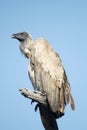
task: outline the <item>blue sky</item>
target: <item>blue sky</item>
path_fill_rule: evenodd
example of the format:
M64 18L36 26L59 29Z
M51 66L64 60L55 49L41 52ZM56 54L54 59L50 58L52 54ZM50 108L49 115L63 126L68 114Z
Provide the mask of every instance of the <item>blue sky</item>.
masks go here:
M69 79L71 86L71 90L75 101L76 107L76 111L72 112L69 105L66 108L64 117L58 120L57 120L60 130L64 130L69 129L71 130L76 129L83 130L87 129L87 100L86 102L87 96L87 4L86 0L65 0L67 1L61 0L62 1L56 0L36 0L38 1L32 0L17 0L13 1L9 0L8 1L2 0L4 1L0 1L0 130L19 130L17 129L26 130L30 129L32 130L37 129L44 130L39 117L39 112L34 112L34 108L35 104L31 105L29 100L21 96L18 90L20 88L26 87L32 89L32 86L28 77L27 67L28 65L28 60L20 53L18 41L10 39L11 34L22 31L26 31L30 33L35 41L39 37L43 37L47 39L50 43L53 48L58 52L61 58Z

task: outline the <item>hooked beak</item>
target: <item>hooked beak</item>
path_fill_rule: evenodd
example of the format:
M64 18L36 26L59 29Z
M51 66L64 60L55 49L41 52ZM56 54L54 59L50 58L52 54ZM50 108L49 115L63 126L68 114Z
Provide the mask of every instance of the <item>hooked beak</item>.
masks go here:
M12 38L16 38L16 34L12 34L11 37Z
M12 38L16 39L20 41L22 40L20 34L21 33L15 33L17 34L12 34L11 37Z

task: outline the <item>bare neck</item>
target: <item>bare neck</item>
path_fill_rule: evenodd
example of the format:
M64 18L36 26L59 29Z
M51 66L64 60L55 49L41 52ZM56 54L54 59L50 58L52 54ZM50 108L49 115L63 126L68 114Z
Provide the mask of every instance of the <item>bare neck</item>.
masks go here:
M31 51L35 44L33 40L28 38L26 42L25 52L25 56L28 58L30 58L30 55Z
M25 58L26 56L29 60L31 53L31 51L34 46L34 44L35 44L31 38L27 38L25 41L21 42L20 47L21 52L25 55Z

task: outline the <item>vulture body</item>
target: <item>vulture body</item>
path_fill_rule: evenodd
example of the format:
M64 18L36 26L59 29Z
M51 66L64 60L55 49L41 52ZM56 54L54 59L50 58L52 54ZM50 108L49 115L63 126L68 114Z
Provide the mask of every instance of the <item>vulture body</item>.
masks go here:
M61 60L59 57L59 55L53 50L48 42L48 41L43 38L40 38L35 41L33 41L31 37L28 33L24 32L21 33L13 34L12 37L17 39L21 42L20 47L21 52L28 58L30 59L28 67L28 73L31 81L35 90L38 91L43 92L41 93L46 94L47 100L48 105L46 109L45 107L45 111L49 109L49 110L52 114L53 118L58 118L64 115L64 111L66 104L70 103L72 110L76 109L75 108L73 99L71 93L70 89L70 85L67 78L66 73L62 65ZM39 104L40 112L41 114L42 109L41 104Z

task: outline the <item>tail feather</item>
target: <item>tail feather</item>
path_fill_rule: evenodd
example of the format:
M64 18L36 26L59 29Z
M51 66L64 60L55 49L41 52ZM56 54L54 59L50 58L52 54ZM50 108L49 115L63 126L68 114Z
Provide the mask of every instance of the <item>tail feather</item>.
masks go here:
M65 101L66 105L68 103L70 103L72 111L73 110L75 110L75 106L73 98L70 90L70 85L68 81L65 89Z
M70 100L71 109L74 110L75 110L75 106L73 98L70 92L70 98L69 102Z

